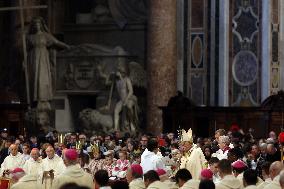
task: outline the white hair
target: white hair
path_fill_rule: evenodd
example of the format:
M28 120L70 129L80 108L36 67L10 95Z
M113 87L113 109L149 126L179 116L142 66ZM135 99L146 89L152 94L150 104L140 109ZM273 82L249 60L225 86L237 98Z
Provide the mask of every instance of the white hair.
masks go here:
M221 143L225 143L227 145L231 144L230 143L230 138L227 136L220 136L219 139L220 144Z

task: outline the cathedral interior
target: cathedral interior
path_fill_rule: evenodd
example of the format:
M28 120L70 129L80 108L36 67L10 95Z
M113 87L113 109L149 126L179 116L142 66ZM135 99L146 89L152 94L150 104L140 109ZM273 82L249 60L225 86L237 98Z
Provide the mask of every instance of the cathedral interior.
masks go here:
M213 134L218 127L226 129L237 123L246 131L254 129L256 137L262 137L272 130L279 132L283 127L284 95L284 54L281 50L284 45L284 1L280 0L108 0L0 0L0 126L9 130L12 134L46 132L56 129L61 133L77 131L84 132L106 132L118 130L125 132L139 132L146 131L150 133L173 132L181 128L192 128L195 134L206 137Z

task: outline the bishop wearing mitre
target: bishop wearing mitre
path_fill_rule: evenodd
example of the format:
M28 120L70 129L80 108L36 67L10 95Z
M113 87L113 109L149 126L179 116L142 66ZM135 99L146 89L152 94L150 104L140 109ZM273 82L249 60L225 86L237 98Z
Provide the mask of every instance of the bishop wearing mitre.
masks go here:
M182 129L180 139L180 148L183 154L180 160L180 169L185 168L190 171L191 174L193 179L199 179L200 174L202 169L206 168L206 163L207 163L204 155L200 147L197 147L197 145L193 143L193 140L192 131L190 128L187 133L184 129Z

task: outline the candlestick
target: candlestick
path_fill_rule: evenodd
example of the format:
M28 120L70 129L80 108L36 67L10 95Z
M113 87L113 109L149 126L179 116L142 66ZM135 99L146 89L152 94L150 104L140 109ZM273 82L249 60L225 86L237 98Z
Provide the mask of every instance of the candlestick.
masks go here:
M63 143L63 134L61 134L60 137L60 143Z

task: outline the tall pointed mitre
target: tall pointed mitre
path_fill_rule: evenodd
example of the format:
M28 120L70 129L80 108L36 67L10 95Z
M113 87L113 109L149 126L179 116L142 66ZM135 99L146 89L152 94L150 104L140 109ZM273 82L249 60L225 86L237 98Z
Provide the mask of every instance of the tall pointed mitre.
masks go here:
M182 128L181 138L181 142L193 142L192 129L190 128L187 132L183 129Z

